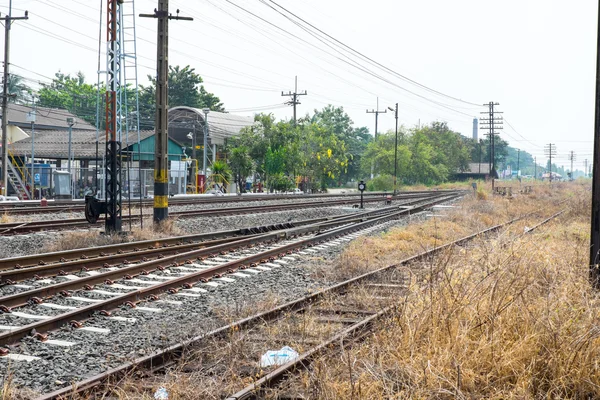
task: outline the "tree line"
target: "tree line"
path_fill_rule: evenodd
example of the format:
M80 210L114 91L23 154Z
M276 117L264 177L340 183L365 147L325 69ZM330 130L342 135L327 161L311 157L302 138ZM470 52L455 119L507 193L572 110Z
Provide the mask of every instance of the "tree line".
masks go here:
M456 173L467 169L469 163L489 163L489 138L477 141L451 130L445 122L433 122L425 126L400 127L395 150L395 132L387 131L374 138L367 127L356 127L344 108L329 105L320 110L315 110L298 119L296 124L289 120L276 120L272 114L256 114L254 125L244 129L239 136L229 139L226 144L226 162L215 165L220 175L235 180L242 189L249 178L254 183L259 181L270 190L289 190L295 187L311 190L321 190L327 187L355 186L358 180L366 180L371 190L393 190L394 158L396 151L398 184L437 184L453 179ZM104 122L104 107L99 106L100 116L96 111L98 95L97 84L88 83L81 71L73 76L58 71L51 83L41 83L37 92L28 87L18 75L12 75L9 83L10 101L27 104L35 95L38 106L65 109L93 125L98 121L102 129ZM169 66L169 106L187 106L197 108L209 108L213 111L226 112L225 106L216 95L205 90L201 76L191 67ZM533 174L534 168L533 158L529 153L512 148L506 142L497 136L495 146L497 170L511 166L514 171L518 167L526 174ZM154 129L156 80L148 75L148 84L139 86L140 129ZM126 97L130 115L135 104L134 90L127 86ZM106 88L100 83L101 95Z

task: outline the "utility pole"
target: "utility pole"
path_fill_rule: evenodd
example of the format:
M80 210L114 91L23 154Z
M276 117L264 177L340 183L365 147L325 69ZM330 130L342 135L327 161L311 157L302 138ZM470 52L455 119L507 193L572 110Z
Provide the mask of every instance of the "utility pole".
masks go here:
M31 162L31 199L34 200L35 198L35 173L34 169L35 149L35 127L36 115L35 102L35 98L33 98L33 110L28 113L26 119L31 125L31 137L32 141ZM40 187L40 199L41 197L41 185Z
M154 175L154 213L153 217L155 228L159 227L161 222L168 218L168 117L168 40L168 21L172 19L192 21L193 18L179 16L179 8L175 17L168 13L168 4L169 0L158 0L158 8L154 10L154 14L140 14L140 17L157 18L157 69L156 92L156 105Z
M396 195L397 193L397 159L398 125L398 103L395 104L395 109L388 107L389 110L395 112L395 135L394 158L394 173L393 190L393 194Z
M296 109L296 105L301 104L299 100L298 101L298 96L307 95L307 91L305 90L304 92L298 93L297 79L297 75L295 78L295 89L293 93L291 91L285 94L282 90L281 96L286 96L291 97L291 100L285 103L285 104L294 106L293 107L293 117L294 125L296 125L297 116Z
M600 251L600 7L597 22L597 49L596 72L595 120L594 127L594 157L592 163L593 167L592 182L592 200L590 242L590 259L589 263L590 273L590 279L593 287L600 290L600 271L598 267L598 255Z
M585 159L584 177L587 177L588 161L589 160Z
M570 170L571 174L571 181L575 180L574 179L573 164L573 163L576 158L576 156L574 153L574 151L571 151L569 157L569 158L571 162L571 166Z
M495 152L495 135L498 135L497 131L503 129L503 117L495 114L501 114L503 113L495 110L493 107L500 104L489 101L491 102L483 105L488 107L488 111L480 113L488 115L480 119L481 129L483 130L487 129L490 133L484 134L489 137L490 157L489 163L490 173L492 177L492 191L494 188L494 180L496 175Z
M537 180L537 157L534 157L534 179Z
M516 155L518 155L517 162L517 176L519 176L520 164L520 149L517 149L518 154Z
M9 13L4 18L5 37L4 60L3 82L2 101L2 119L1 123L2 135L2 146L1 150L2 166L2 180L1 182L4 195L8 195L8 142L7 138L8 108L8 98L10 95L8 93L9 67L10 63L9 59L10 53L10 33L12 22L16 20L28 20L28 11L25 11L25 15L22 17L11 17L12 5L12 0L9 1Z
M479 139L479 172L479 176L481 176L481 172L482 154L482 150L483 140L481 139Z
M387 110L379 110L379 106L378 97L377 100L377 109L372 109L370 112L367 108L366 113L376 114L375 115L375 130L374 137L377 138L378 134L378 115L381 113L387 113Z
M556 153L556 145L551 143L549 143L549 144L545 146L545 150L546 154L549 158L550 167L549 170L549 175L550 185L552 182L552 156L557 154Z

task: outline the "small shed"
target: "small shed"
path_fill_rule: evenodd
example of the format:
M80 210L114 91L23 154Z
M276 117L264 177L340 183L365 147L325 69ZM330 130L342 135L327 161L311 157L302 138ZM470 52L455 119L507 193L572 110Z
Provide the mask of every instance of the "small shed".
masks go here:
M486 179L490 178L490 168L489 163L469 163L467 167L464 171L457 171L454 175L454 179L459 180L482 179Z

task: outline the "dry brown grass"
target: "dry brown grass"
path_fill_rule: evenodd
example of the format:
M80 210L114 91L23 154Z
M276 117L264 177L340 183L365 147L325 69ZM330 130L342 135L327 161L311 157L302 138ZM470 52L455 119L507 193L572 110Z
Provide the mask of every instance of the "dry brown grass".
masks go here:
M600 328L599 298L589 287L585 265L589 238L590 189L577 184L564 185L538 185L530 195L515 194L512 199L489 195L487 199L473 195L443 217L392 230L387 233L354 241L336 263L333 272L322 269L315 273L339 279L391 264L410 255L541 208L546 216L568 205L569 210L560 220L527 235L522 232L542 217L527 219L500 233L481 238L400 272L411 277L409 291L397 304L398 308L365 342L354 345L351 349L317 360L311 369L282 390L287 393L300 393L308 399L508 398L513 399L562 398L600 398ZM315 323L313 314L289 315L276 324L250 331L232 331L226 340L213 341L181 363L167 374L140 381L133 378L122 382L112 396L119 399L153 399L152 393L161 385L168 389L172 399L218 399L225 393L232 393L252 382L263 372L257 366L258 357L267 349L287 344L300 351L308 349L317 341L333 333L333 326ZM252 304L241 303L232 308L217 310L217 315L228 321L254 313ZM346 299L358 308L372 306L376 302L366 291L357 291ZM279 301L272 295L254 309L267 309ZM333 296L322 303L323 308L338 301ZM557 204L567 198L567 205Z
M123 234L109 235L103 234L97 230L87 231L72 231L66 232L56 235L56 239L52 242L45 245L41 252L52 252L75 249L108 245L134 241L150 240L179 235L182 234L175 225L174 219L170 219L161 224L161 228L155 231L151 221L144 221L144 229L134 226L131 231Z
M13 222L13 220L10 215L8 215L6 211L0 216L0 223L8 223Z
M589 209L584 206L590 193L573 185L557 188L579 214L572 213L530 235L522 235L516 227L508 234L501 234L489 240L480 240L467 249L456 249L450 257L441 257L416 272L409 300L367 341L336 357L337 363L326 357L295 382L296 388L309 398L327 399L436 398L470 398L515 399L560 398L586 399L600 397L600 366L597 361L600 356L600 298L589 286L587 264L589 233ZM542 200L547 194L537 193Z

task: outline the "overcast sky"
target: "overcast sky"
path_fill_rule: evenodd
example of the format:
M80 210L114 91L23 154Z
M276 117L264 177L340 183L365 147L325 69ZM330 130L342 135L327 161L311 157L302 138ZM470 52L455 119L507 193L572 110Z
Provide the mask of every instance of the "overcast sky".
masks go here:
M272 112L279 118L292 118L292 108L282 105L287 99L280 94L294 89L294 76L298 75L298 89L309 94L300 98L299 116L330 104L343 107L357 126L367 126L373 133L375 116L365 112L376 108L377 96L382 110L399 102L399 124L409 127L434 121L446 121L451 129L471 137L473 117L479 117L486 107L476 105L494 101L507 122L501 135L512 146L528 151L540 160L544 159L544 144L555 143L558 150L557 164L569 167L568 153L575 150L578 166L581 170L585 159L592 160L597 22L597 2L590 0L563 1L551 0L418 0L274 0L280 5L341 42L385 67L376 66L330 42L322 42L311 34L271 8L277 6L269 0L170 0L170 12L181 9L181 15L193 17L194 22L170 21L170 65L190 65L203 77L206 89L219 97L229 112L246 115L259 111ZM13 17L29 11L29 20L14 22L11 34L11 72L25 77L33 87L37 81L49 82L57 71L74 74L82 70L88 82L96 82L97 76L100 0L13 0ZM137 18L139 83L147 84L147 75L156 73L156 20ZM136 14L154 12L157 0L135 0ZM379 132L394 128L393 112L379 116ZM0 0L0 12L4 15L8 10L9 0ZM103 51L100 69L105 69L105 56Z

